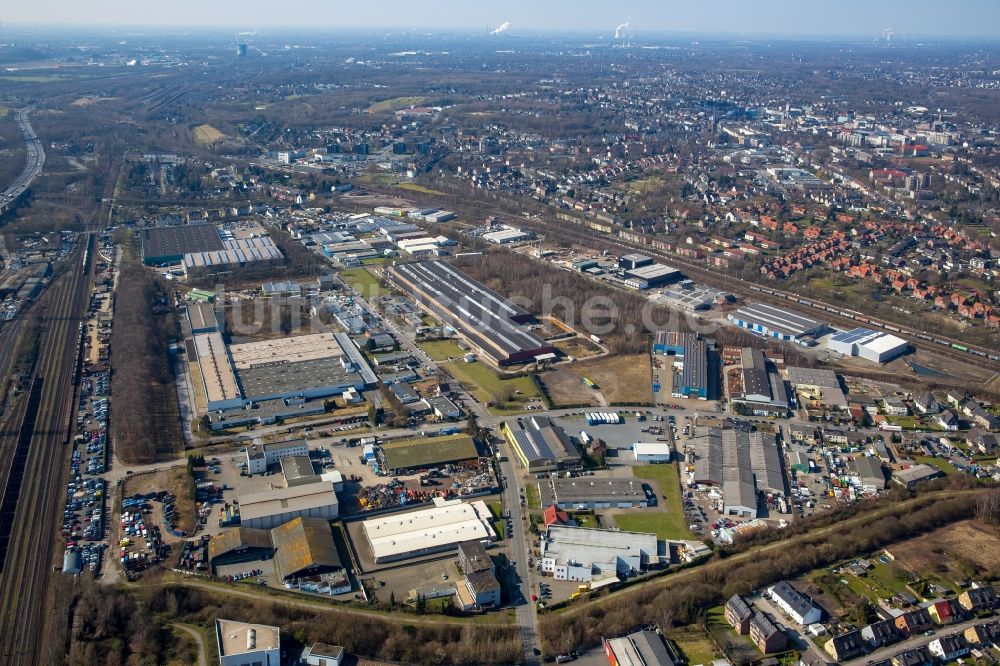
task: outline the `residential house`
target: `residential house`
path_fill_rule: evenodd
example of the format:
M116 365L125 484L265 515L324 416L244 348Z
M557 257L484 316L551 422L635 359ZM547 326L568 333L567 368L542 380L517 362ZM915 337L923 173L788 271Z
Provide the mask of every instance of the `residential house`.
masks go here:
M733 595L726 603L724 609L724 615L726 620L734 629L739 635L745 635L749 633L750 625L750 621L754 614L753 610L740 595Z
M1000 430L1000 418L990 413L980 405L975 405L967 412L976 426L990 430Z
M881 647L895 642L901 638L901 637L894 624L888 620L881 620L868 625L861 630L862 638L868 643L871 648Z
M967 643L971 645L988 645L992 643L1000 644L1000 621L994 620L975 625L966 629L963 635Z
M903 400L894 396L886 396L881 403L886 414L893 416L907 416L909 413L909 409Z
M922 608L918 608L903 613L899 616L895 618L895 627L906 635L910 635L930 629L933 625L933 621L927 611Z
M867 649L867 645L862 636L861 631L856 629L840 635L835 636L824 645L825 651L832 657L834 661L846 661L864 653Z
M937 414L934 419L934 423L940 427L948 431L957 431L959 427L959 421L955 412L949 409Z
M957 618L955 610L950 600L941 600L932 604L927 609L929 615L939 624L945 625L954 622Z
M575 521L571 519L568 512L560 509L555 504L551 504L544 509L543 514L543 519L546 527L553 525L576 525Z
M996 589L992 586L985 586L967 589L958 596L958 602L962 609L968 612L973 612L984 609L991 609L995 607L998 599Z
M931 641L928 645L928 649L931 654L937 657L944 663L951 662L968 654L971 650L969 645L965 640L963 635L959 633L955 633L939 637Z
M822 610L816 606L807 598L785 580L768 588L771 598L781 610L800 625L808 625L821 620L822 616Z
M975 435L972 439L972 443L979 452L985 455L992 455L1000 453L1000 435L990 433L980 432Z
M934 663L931 656L926 647L921 646L913 649L908 649L894 655L891 659L892 666L930 666Z
M760 651L764 654L779 652L783 651L787 644L787 636L781 631L777 627L773 622L762 613L757 613L750 619L749 635L751 639Z
M916 411L923 415L931 415L939 413L942 408L940 404L931 393L923 393L913 401L913 405Z

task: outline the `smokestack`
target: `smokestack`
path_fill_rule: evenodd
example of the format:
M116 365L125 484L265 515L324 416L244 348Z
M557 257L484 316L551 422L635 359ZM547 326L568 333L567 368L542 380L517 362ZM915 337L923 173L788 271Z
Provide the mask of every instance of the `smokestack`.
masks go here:
M623 30L630 26L628 21L627 21L616 27L614 35L614 39L621 39L623 35L622 36Z
M492 35L497 35L505 32L509 29L510 25L509 21L505 21L490 33Z

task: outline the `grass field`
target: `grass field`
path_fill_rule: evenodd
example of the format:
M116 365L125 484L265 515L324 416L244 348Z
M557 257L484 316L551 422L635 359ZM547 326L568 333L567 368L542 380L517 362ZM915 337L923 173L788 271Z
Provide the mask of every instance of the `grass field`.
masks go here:
M595 355L600 352L600 348L590 341L580 337L558 340L553 342L553 346L560 351L569 356L573 356L578 359L584 359Z
M464 354L463 350L454 340L436 340L432 341L424 341L417 344L422 349L435 361L446 361L452 358L461 358Z
M404 182L396 185L397 189L402 189L429 195L444 196L444 193L436 190L425 187L415 183Z
M353 288L363 297L367 299L378 299L390 293L386 288L381 285L375 275L363 268L353 268L340 271L340 276L342 280Z
M386 111L393 111L422 104L427 98L419 96L403 96L380 101L372 104L367 110L368 113L374 113Z
M925 464L929 466L934 467L940 470L945 474L953 474L957 471L950 461L942 458L927 456L914 456L914 460L919 463Z
M998 570L996 553L1000 552L1000 527L970 520L956 523L917 538L907 540L888 548L900 565L925 579L940 577L948 581L959 580L977 575L972 569L988 572Z
M686 659L687 664L709 664L719 656L714 644L708 635L696 627L689 626L670 630L666 636L675 643Z
M658 492L659 501L661 510L623 513L614 516L615 525L622 530L640 532L654 532L659 539L696 539L688 529L683 511L677 470L673 464L658 464L633 467L633 472L636 478L652 482ZM668 499L662 499L665 494Z
M539 486L535 483L529 483L525 485L525 498L528 509L541 509Z
M441 366L458 381L469 388L479 401L490 406L491 411L502 413L519 411L524 403L531 399L540 398L540 393L530 377L502 378L487 366L480 362L466 363L462 361L447 362ZM510 396L508 401L501 404L499 399Z
M382 446L388 469L403 469L423 467L433 467L438 465L477 457L478 453L472 437L462 433L451 435L405 440L397 442L386 442Z
M222 132L210 125L204 124L193 128L194 139L197 144L201 146L208 146L219 142L227 138Z

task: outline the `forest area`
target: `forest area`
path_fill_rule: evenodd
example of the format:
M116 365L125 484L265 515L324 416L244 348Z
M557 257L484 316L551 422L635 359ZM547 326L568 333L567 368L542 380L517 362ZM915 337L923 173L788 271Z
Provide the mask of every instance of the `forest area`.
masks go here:
M178 337L178 324L168 301L168 293L152 274L134 256L123 263L116 294L111 344L112 387L113 403L111 423L113 442L119 457L127 463L147 463L176 455L183 444L178 402L169 355L168 340Z
M216 618L280 626L282 651L294 656L306 645L318 642L340 645L349 653L402 663L476 665L517 663L522 653L521 639L514 625L500 627L469 623L414 624L396 616L382 616L331 607L310 609L290 606L266 599L227 598L223 595L173 584L152 582L140 589L101 588L91 582L84 583L72 615L68 654L62 662L68 666L119 666L127 664L152 665L175 663L197 663L187 654L178 654L178 642L169 626L176 621L195 627L212 628Z

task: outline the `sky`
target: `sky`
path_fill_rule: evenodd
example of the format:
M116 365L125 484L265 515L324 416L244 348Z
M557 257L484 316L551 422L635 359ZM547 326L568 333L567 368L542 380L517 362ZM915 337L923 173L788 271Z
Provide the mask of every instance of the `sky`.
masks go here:
M0 12L2 24L228 27L252 30L285 27L301 27L342 29L373 28L437 30L482 30L509 22L512 36L521 31L580 31L613 33L616 26L627 21L638 33L653 32L760 34L796 36L844 35L876 35L891 27L897 36L1000 38L1000 0L838 0L832 3L819 0L297 0L55 0L11 0Z

